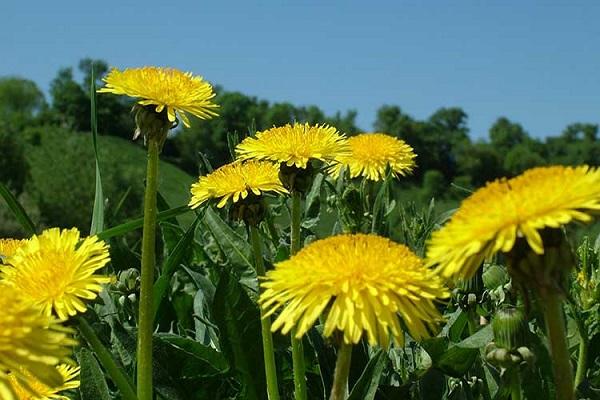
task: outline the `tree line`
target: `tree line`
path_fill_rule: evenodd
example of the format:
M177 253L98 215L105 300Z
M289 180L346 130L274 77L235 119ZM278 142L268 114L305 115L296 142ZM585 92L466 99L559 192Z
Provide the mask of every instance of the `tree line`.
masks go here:
M600 156L600 143L597 139L598 124L575 122L565 127L560 135L543 138L532 137L522 125L500 116L489 129L487 138L473 139L469 134L467 113L459 107L442 107L425 119L414 118L397 105L383 105L378 109L373 127L358 127L356 121L357 112L353 110L327 115L317 105L299 106L286 102L274 103L238 92L226 90L216 85L216 103L220 104L219 117L205 122L192 119L192 128L176 130L166 144L163 154L167 160L193 176L199 174L199 167L205 158L215 167L231 161L228 140L234 137L242 138L251 132L294 121L331 124L349 136L365 131L384 132L401 138L413 147L417 155L417 169L404 183L424 188L426 196L445 197L451 185L471 189L501 176L513 176L535 165L556 164L575 165L585 163L597 166ZM98 86L102 85L100 78L108 71L108 63L87 58L81 60L76 70L70 67L60 69L51 83L48 100L35 82L22 77L0 77L0 180L17 193L23 192L28 176L25 146L39 144L44 131L60 130L82 135L90 132L90 82L93 65ZM98 96L97 105L100 134L130 139L135 129L130 112L133 102L120 96ZM31 134L32 128L38 127L37 134Z

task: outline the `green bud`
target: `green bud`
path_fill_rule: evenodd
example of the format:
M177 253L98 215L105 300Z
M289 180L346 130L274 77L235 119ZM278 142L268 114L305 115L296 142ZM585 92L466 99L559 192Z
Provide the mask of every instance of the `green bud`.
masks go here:
M261 196L250 193L245 199L241 199L237 202L233 204L230 212L233 219L244 221L249 226L258 226L264 218L266 214L264 203Z
M170 129L174 128L173 123L169 121L166 108L164 108L162 112L158 113L155 111L156 106L152 105L146 106L135 104L132 109L132 111L136 125L136 129L134 135L133 140L136 140L141 134L144 138L144 145L151 139L155 140L159 143L159 148L161 150Z
M492 327L496 345L507 350L511 351L525 344L528 330L526 320L523 312L517 308L510 307L498 310L492 320Z
M569 245L565 239L563 232L559 229L548 228L539 232L544 246L544 254L538 254L533 251L523 237L517 239L513 248L507 255L508 271L514 282L521 290L530 291L543 297L549 292L565 292L565 284L568 274L575 264L574 258Z
M508 283L509 279L508 275L505 269L501 266L492 264L487 266L484 270L482 277L483 283L486 289L493 290Z
M305 193L309 191L312 185L315 173L316 173L316 168L309 162L306 168L299 168L294 165L289 166L284 163L280 165L279 177L284 187L291 192L297 191L295 192Z

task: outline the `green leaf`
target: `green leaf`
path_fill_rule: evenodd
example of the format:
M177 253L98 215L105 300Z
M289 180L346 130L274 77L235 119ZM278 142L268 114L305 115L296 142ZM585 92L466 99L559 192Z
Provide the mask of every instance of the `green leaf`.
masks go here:
M95 160L95 193L92 218L90 230L90 235L94 235L103 230L104 228L104 197L99 163L97 139L98 133L97 124L96 87L94 69L92 64L91 73L90 91L91 111L91 127Z
M210 232L223 253L226 257L242 284L254 294L258 293L258 287L256 277L256 272L252 261L252 250L248 240L237 233L226 223L220 217L212 208L208 207L205 212L203 222Z
M263 399L266 391L259 310L251 300L236 278L226 270L222 270L221 276L214 297L212 314L215 322L219 329L221 349L238 376L241 386L240 399L254 400Z
M183 259L186 253L190 250L193 240L196 228L200 218L198 217L181 238L173 250L164 262L161 274L154 284L153 290L154 292L154 301L153 314L155 318L166 292L171 280L171 278L177 267Z
M111 400L112 398L109 392L105 377L105 376L92 352L86 348L81 348L78 354L78 360L81 368L80 375L80 379L81 383L80 388L81 398L84 399Z
M25 210L16 198L4 184L0 182L0 194L5 201L8 206L15 216L17 220L21 225L28 236L33 236L36 232L35 226L27 214Z
M352 389L348 400L373 400L375 396L383 370L388 360L387 355L382 349L378 349L370 359L358 380Z
M468 371L479 354L479 349L489 343L493 338L492 325L488 325L471 336L458 343L451 345L447 337L437 337L426 340L420 343L430 356L432 360L432 365L446 374L458 378Z
M176 376L180 379L195 379L223 374L229 370L229 364L223 354L211 347L200 343L188 338L168 333L161 333L153 335L157 346L162 347L169 357L169 365L176 367L178 371L171 371L171 376Z
M104 230L96 235L101 239L104 240L117 236L120 236L135 230L142 228L143 224L143 217L138 218L117 226ZM187 206L180 206L161 212L157 213L157 222L163 221L171 218L191 211L191 209Z

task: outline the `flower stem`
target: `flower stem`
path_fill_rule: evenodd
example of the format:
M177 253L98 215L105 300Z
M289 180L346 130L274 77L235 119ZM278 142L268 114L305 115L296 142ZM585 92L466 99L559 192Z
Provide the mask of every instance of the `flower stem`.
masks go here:
M305 365L303 345L301 339L295 338L296 330L294 327L291 331L292 354L295 395L295 400L306 400L307 394L305 372ZM291 234L290 242L291 246L290 251L291 255L296 254L300 248L300 236L301 204L301 193L297 191L292 191L291 220Z
M129 378L117 364L111 354L101 342L85 318L81 317L77 317L78 329L81 335L88 343L93 350L96 356L115 384L124 400L137 400L134 388Z
M542 299L545 305L544 312L544 317L546 324L554 370L557 399L566 400L575 400L574 393L573 376L569 353L566 338L565 323L562 304L559 293L549 292Z
M521 394L521 382L520 377L519 370L518 366L515 366L511 372L510 375L510 384L511 400L520 400L522 399Z
M352 351L352 344L346 344L342 339L342 343L338 351L333 383L332 389L329 400L345 400L348 395L348 379L349 375Z
M589 339L584 321L581 320L580 316L575 315L575 319L578 329L580 336L580 341L579 345L578 358L574 384L575 388L579 387L585 378L587 370L588 353Z
M267 385L268 400L279 400L279 396L275 358L274 354L273 339L271 329L271 321L270 317L264 318L262 308L260 309L263 347L263 352ZM258 277L265 276L265 271L264 262L262 256L262 248L258 230L256 226L251 225L249 227L255 262L255 266Z
M140 400L152 400L153 393L152 370L152 345L153 323L153 293L155 258L156 219L157 213L157 186L159 143L155 138L149 137L148 142L148 157L145 194L144 201L144 220L142 246L141 279L137 350L137 393Z

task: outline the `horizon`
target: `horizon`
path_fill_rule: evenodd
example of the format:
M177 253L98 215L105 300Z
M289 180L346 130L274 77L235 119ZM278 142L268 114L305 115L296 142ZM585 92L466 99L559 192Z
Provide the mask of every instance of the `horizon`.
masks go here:
M271 102L289 102L296 105L316 105L329 115L353 109L357 111L357 126L366 131L371 130L376 110L384 104L395 105L416 119L425 119L441 107L460 107L467 113L471 139L485 139L493 122L503 116L520 125L533 137L557 136L568 124L577 122L598 123L600 80L598 76L600 56L592 47L600 38L600 27L595 22L600 6L594 2L530 4L522 5L516 2L489 5L467 2L455 5L377 2L367 9L359 2L281 4L271 1L254 4L239 3L235 7L213 3L200 6L190 1L178 8L159 2L146 2L143 7L108 1L101 9L92 9L87 5L67 0L58 5L42 4L31 9L25 3L9 2L5 15L11 16L0 28L5 39L0 46L0 51L9 55L0 66L0 76L14 75L35 81L47 97L50 83L60 67L77 67L78 60L85 57L101 59L118 68L152 65L171 66L197 74L229 91L236 91Z

